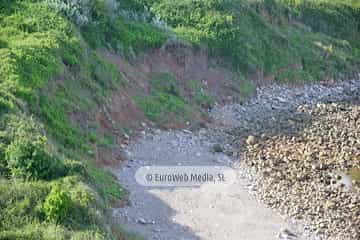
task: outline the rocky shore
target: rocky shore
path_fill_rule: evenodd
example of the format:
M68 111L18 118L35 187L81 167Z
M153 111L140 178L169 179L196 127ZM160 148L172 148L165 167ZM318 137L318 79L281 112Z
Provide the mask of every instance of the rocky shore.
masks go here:
M210 114L213 120L208 126L197 131L184 130L180 131L164 131L146 128L142 132L142 136L124 149L128 161L121 168L113 170L119 180L130 192L130 204L122 208L114 209L114 219L131 230L138 232L148 239L200 239L305 240L355 240L360 238L360 204L359 183L350 178L349 172L360 168L360 80L355 80L324 85L319 84L299 87L272 85L258 89L256 96L243 103L216 107ZM233 167L239 178L232 184L225 188L208 185L197 188L154 188L141 186L136 183L133 176L139 167L150 166L203 166L221 165Z
M358 80L341 84L333 88L327 88L321 85L281 91L282 87L276 86L259 91L257 98L244 105L231 106L238 126L232 131L235 138L234 146L239 150L234 154L240 156L242 168L248 168L250 172L255 173L257 178L253 178L257 196L268 205L278 210L285 215L305 223L306 230L316 234L320 239L349 240L360 239L360 204L359 183L351 178L350 173L360 168L360 90ZM273 93L279 90L281 94ZM254 112L248 110L253 108Z

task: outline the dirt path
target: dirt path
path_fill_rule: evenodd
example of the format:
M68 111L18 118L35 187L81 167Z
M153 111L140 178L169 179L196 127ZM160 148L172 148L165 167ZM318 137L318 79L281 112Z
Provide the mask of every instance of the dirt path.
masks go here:
M148 128L141 139L127 147L126 152L129 161L121 168L114 171L122 185L130 191L131 206L114 210L114 218L128 229L138 232L147 239L167 239L254 240L291 239L319 239L303 232L303 225L296 223L284 218L258 201L252 192L256 190L251 180L253 176L244 169L239 167L238 160L241 156L236 157L228 154L212 152L214 144L221 144L225 149L226 153L232 153L231 145L232 137L227 132L236 126L249 125L254 119L268 121L276 121L275 116L280 113L287 114L299 105L306 104L314 104L325 101L336 100L346 97L346 92L352 90L360 85L358 81L353 81L330 86L322 86L318 85L293 89L277 86L271 86L259 89L258 95L243 105L230 105L214 110L213 114L214 122L210 128L192 132L186 130L165 132L157 130L153 131ZM145 187L138 184L134 177L136 171L139 167L152 165L161 166L195 166L204 165L209 166L218 165L231 166L235 171L237 175L236 181L228 185L204 185L198 188L165 188Z

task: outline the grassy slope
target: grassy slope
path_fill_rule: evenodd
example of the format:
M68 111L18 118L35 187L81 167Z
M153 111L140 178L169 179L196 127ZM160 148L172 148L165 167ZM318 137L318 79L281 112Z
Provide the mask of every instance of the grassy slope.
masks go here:
M95 51L88 46L100 47L105 45L105 41L116 45L123 44L124 49L131 49L136 52L148 47L158 47L165 39L164 35L154 28L146 24L125 21L120 16L110 20L105 9L97 6L97 25L82 29L85 41L76 27L67 19L41 1L32 1L1 1L0 6L0 171L0 239L111 239L116 237L107 229L109 218L106 213L111 203L124 197L126 193L118 185L113 177L93 164L91 154L92 144L102 144L103 140L95 134L97 126L80 126L70 120L70 115L76 113L87 114L97 105L104 102L112 91L123 86L124 82L114 66L97 55ZM46 210L44 203L55 186L60 186L61 191L70 198L70 203L63 218L54 220ZM48 159L51 163L45 173L41 166L23 166L20 170L27 173L26 178L19 174L19 166L12 163L17 159L23 159L25 154L37 161ZM22 146L38 139L45 135L49 138L36 151ZM60 201L49 206L55 209L64 207ZM96 34L89 34L90 30L97 30ZM40 171L45 174L36 174ZM102 0L95 3L101 4ZM118 34L110 36L114 32Z
M186 87L191 94L191 96L187 97L183 96L181 88L172 74L166 72L153 74L151 78L151 93L146 96L136 96L135 101L143 112L146 114L147 118L161 126L171 123L185 123L189 121L196 122L195 118L200 117L205 114L203 110L213 106L215 99L214 97L210 95L208 91L203 89L201 85L198 81L194 80L189 81Z
M125 85L115 67L97 55L96 48L106 47L130 58L148 48L159 48L166 39L166 34L147 23L130 21L118 15L110 17L102 0L94 0L95 6L93 14L94 21L80 28L76 27L66 18L38 0L12 1L6 0L0 2L0 175L0 239L111 239L116 237L107 229L106 210L111 202L124 196L124 191L119 187L111 176L92 164L91 144L102 144L103 140L95 135L96 125L80 126L70 120L70 114L91 112L93 107L104 102L112 91ZM260 70L267 74L274 74L278 80L298 81L322 79L328 77L337 77L354 70L359 63L359 27L348 27L353 23L359 23L359 12L353 8L344 8L337 4L331 5L318 3L307 5L300 1L280 1L208 0L201 1L143 0L122 0L122 9L128 12L137 10L140 15L144 3L151 7L151 13L158 15L170 25L180 38L184 38L196 45L206 45L213 55L222 57L232 65L234 70L241 76ZM154 78L152 95L138 98L138 102L150 119L156 120L169 113L187 115L187 105L172 86L168 87L163 81L171 82L172 78L164 75ZM18 179L18 170L11 164L12 158L11 152L27 140L33 141L44 135L51 139L38 150L54 163L43 179ZM65 218L54 223L45 213L44 202L56 184L68 196L71 203ZM208 96L200 95L197 100L199 105L207 106L213 100ZM302 65L299 69L288 68L292 64Z
M341 77L345 73L354 72L359 64L359 51L356 47L359 40L359 31L358 10L338 4L319 3L319 1L308 4L303 1L286 1L266 0L260 1L228 0L182 1L160 0L139 0L148 5L154 15L158 16L170 25L179 36L195 44L206 44L213 55L222 56L231 62L235 70L246 76L259 70L268 75L274 75L278 80L299 81L307 81ZM302 66L294 70L288 67L295 65ZM279 69L289 69L284 71ZM301 21L304 25L299 24Z

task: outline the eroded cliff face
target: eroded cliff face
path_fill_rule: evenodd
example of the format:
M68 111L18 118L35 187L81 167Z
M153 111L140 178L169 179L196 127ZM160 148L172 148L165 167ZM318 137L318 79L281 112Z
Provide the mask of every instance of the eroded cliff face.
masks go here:
M248 93L244 94L241 87L246 83L227 68L223 67L225 63L220 63L215 59L210 58L205 50L195 50L190 46L165 44L162 48L148 51L130 62L117 54L106 51L99 52L103 57L115 65L125 80L125 86L115 91L105 104L97 110L94 117L88 117L99 124L98 134L108 134L113 135L119 145L127 143L130 136L139 133L146 126L155 126L168 129L177 129L187 127L196 128L205 124L209 121L207 111L215 105L222 105L228 102L232 102L241 100L253 93L254 88L250 86ZM177 109L169 112L165 110L166 121L157 121L149 118L146 111L140 106L136 99L157 94L158 89L152 83L164 74L170 77L177 91L176 96L181 100L188 115L186 118L177 115ZM98 162L110 164L122 159L117 150L96 146L95 149ZM208 102L204 102L207 98Z

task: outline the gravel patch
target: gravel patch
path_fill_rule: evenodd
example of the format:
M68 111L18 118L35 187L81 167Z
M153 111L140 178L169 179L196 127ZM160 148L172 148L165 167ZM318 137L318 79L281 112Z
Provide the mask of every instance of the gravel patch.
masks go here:
M277 116L276 123L267 122L266 124L255 121L254 126L240 127L234 131L238 138L239 153L244 161L243 167L250 167L257 176L255 182L258 190L257 195L263 202L289 216L307 223L306 227L310 232L314 232L322 239L337 239L341 240L360 239L360 197L358 185L348 175L352 168L360 169L360 88L355 87L333 100L322 103L311 102L300 106L286 115ZM256 135L246 136L245 132Z
M327 175L313 171L307 184L303 185L303 178L307 178L309 169L313 169L314 163L310 159L308 167L302 167L303 153L296 154L305 133L307 142L313 143L313 137L323 134L319 132L309 132L307 127L316 124L314 117L322 116L331 109L326 108L318 113L315 106L331 106L335 103L342 101L350 102L355 99L354 93L360 89L360 80L336 83L330 86L316 85L295 88L273 85L258 89L258 95L242 105L236 104L216 108L210 113L215 122L208 128L193 132L187 130L181 131L164 131L149 129L144 129L142 137L126 147L125 151L128 161L118 169L113 169L121 184L130 191L130 204L113 211L115 220L129 229L138 232L147 239L218 239L243 240L304 239L314 240L328 239L332 232L326 230L331 222L327 217L332 216L328 209L322 208L317 212L308 211L308 206L316 208L326 203L317 204L317 201L328 201L328 192L322 189L321 177L327 181ZM196 188L159 188L139 186L136 182L134 176L137 169L147 165L166 166L202 166L222 165L232 167L237 174L236 182L226 186L206 185ZM338 210L350 210L340 214L339 218L346 216L359 206L356 197L349 208L347 200L338 204ZM354 191L347 191L345 187L332 187L333 191L345 196L338 200L351 199L346 196L357 196ZM349 169L348 161L337 163L333 159L332 169L342 171ZM359 226L358 222L346 219L343 224L339 224L339 228L355 223ZM298 159L284 164L281 159L289 153L289 159ZM349 236L342 234L334 238L356 236L356 231L351 230ZM337 115L329 118L328 124L336 124ZM331 171L338 180L349 182L342 178ZM319 214L313 219L309 217L313 213ZM304 199L308 199L309 205L303 203ZM320 162L316 162L315 170L319 167ZM338 140L343 141L347 135ZM327 214L322 216L320 210ZM313 156L310 152L305 156ZM317 219L324 220L321 224ZM268 157L263 160L262 155Z

